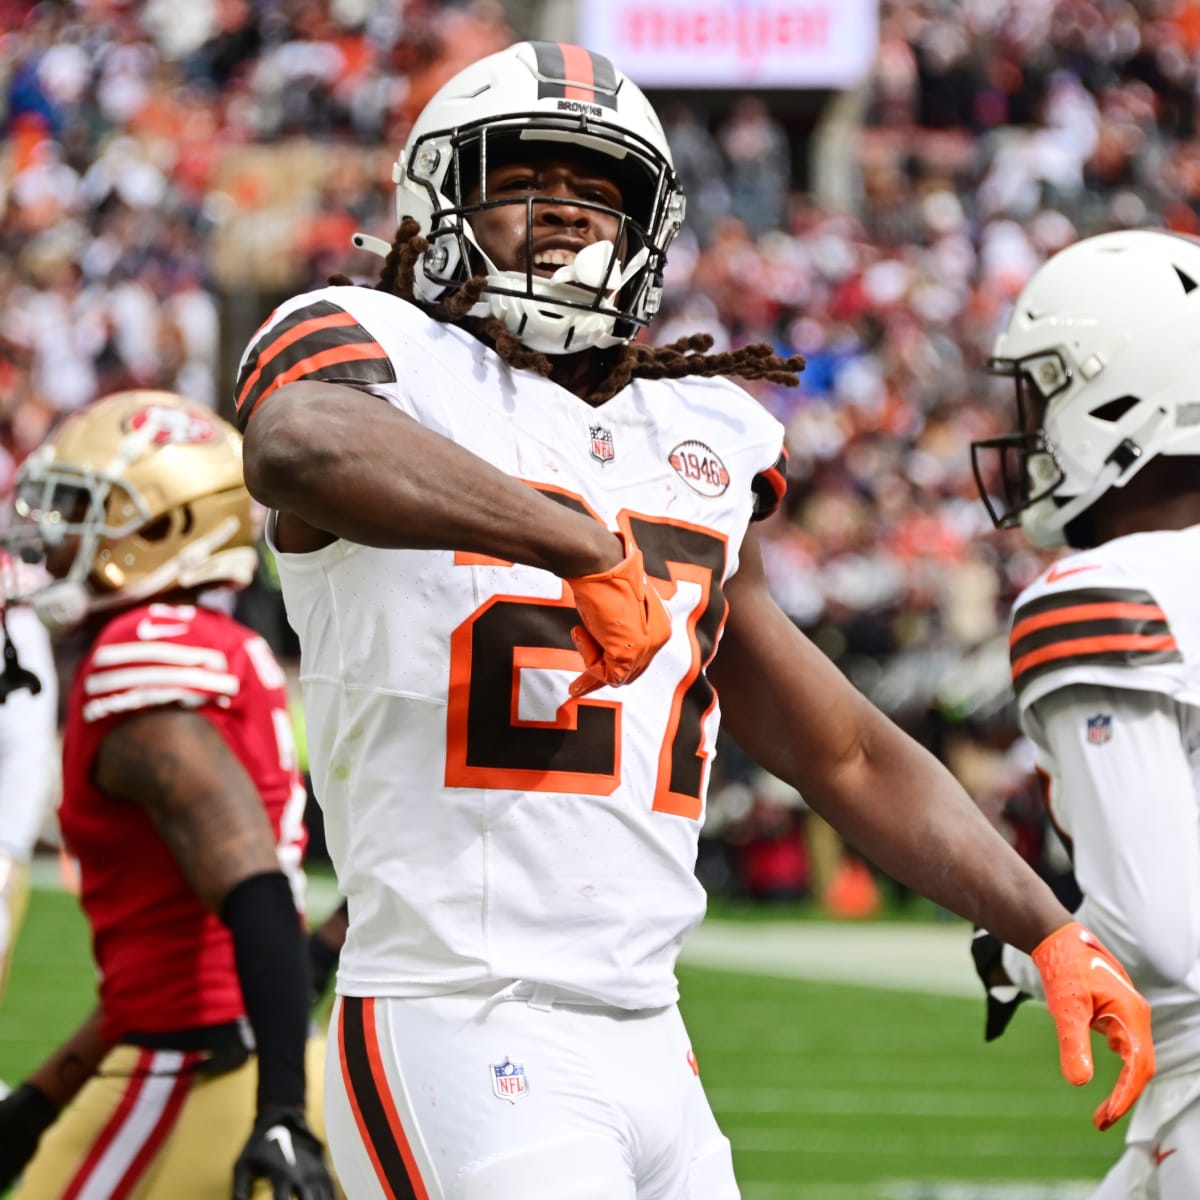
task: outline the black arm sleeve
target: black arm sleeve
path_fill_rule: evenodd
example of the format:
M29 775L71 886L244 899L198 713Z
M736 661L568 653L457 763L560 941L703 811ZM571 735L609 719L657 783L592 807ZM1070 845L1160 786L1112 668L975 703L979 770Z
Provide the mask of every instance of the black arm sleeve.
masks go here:
M258 1109L289 1105L303 1109L306 1094L305 1049L308 1031L308 1005L311 985L307 943L287 880L280 871L250 876L237 884L224 899L218 914L233 935L236 965L248 1019L256 1041L258 1064Z

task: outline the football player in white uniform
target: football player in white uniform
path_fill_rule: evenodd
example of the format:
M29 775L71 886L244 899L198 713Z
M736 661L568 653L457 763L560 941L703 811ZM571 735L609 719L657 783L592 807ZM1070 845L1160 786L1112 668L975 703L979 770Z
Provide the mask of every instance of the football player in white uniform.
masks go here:
M1130 1118L1126 1151L1096 1193L1097 1200L1191 1200L1200 1195L1200 598L1194 581L1200 556L1200 406L1190 364L1200 361L1200 242L1165 232L1142 230L1092 236L1060 252L1037 272L1018 298L990 366L1017 382L1018 429L975 446L976 475L992 516L1002 526L1020 526L1039 547L1068 545L1079 552L1057 560L1015 603L1010 638L1012 673L1022 727L1036 744L1053 820L1070 848L1083 902L1074 915L1111 946L1151 1004L1158 1071ZM973 944L978 968L989 989L989 1035L999 1034L1022 996L1043 994L1038 974L1027 954L982 931ZM988 496L988 452L1002 456L1004 505Z
M0 674L0 996L4 988L14 942L22 920L28 893L29 862L57 787L57 680L49 635L31 608L22 605L0 606L0 649L4 661ZM0 552L0 580L29 569ZM0 595L10 589L0 582Z
M945 770L862 699L770 599L752 523L777 507L785 487L782 426L726 375L794 381L800 360L778 360L765 345L712 356L704 336L656 350L632 342L659 308L665 255L685 210L662 130L644 95L607 60L575 45L524 42L464 69L424 109L395 168L399 228L391 246L360 236L388 257L375 289L341 283L281 304L246 348L236 388L248 486L275 513L269 522L289 617L300 637L312 775L350 924L339 967L325 1102L331 1150L349 1196L472 1200L517 1193L531 1200L731 1200L738 1196L729 1148L708 1106L677 1006L676 953L705 907L693 867L720 711L743 747L794 787L888 872L1039 955L1062 1026L1064 1070L1078 1083L1090 1075L1088 1024L1108 1028L1127 1065L1099 1120L1116 1120L1152 1071L1146 1006L1117 965L998 837Z

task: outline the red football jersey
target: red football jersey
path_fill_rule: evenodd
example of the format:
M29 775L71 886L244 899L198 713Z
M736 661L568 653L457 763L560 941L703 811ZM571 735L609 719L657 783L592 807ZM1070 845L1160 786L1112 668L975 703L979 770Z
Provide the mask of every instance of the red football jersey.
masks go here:
M64 733L61 827L68 850L78 859L83 907L91 928L107 1037L117 1039L131 1031L160 1032L235 1020L245 1013L228 929L197 899L172 854L139 804L98 792L88 777L105 734L129 715L166 705L197 709L212 722L255 782L278 842L280 863L291 880L298 904L302 902L303 880L300 864L307 836L303 823L305 792L298 770L283 673L265 640L227 615L197 606L151 604L120 614L106 626L82 662L71 689Z

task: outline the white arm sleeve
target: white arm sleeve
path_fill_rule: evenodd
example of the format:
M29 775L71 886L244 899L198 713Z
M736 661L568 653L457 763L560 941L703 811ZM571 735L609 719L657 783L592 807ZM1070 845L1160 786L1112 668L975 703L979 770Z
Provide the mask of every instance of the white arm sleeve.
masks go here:
M29 859L49 806L57 792L60 767L57 734L57 682L49 636L32 610L21 607L8 610L6 621L22 666L39 677L43 689L35 696L25 689L11 693L0 707L0 851L22 861Z
M1072 834L1074 873L1085 898L1075 916L1108 946L1140 986L1177 982L1191 972L1200 954L1200 827L1197 820L1196 783L1188 760L1183 713L1173 698L1157 693L1076 684L1039 700L1035 707L1038 742L1046 754L1052 777L1051 805L1061 825ZM1014 983L1035 995L1043 995L1032 959L1007 946L1002 961ZM1111 715L1110 737L1106 741L1088 742L1087 720L1099 714Z

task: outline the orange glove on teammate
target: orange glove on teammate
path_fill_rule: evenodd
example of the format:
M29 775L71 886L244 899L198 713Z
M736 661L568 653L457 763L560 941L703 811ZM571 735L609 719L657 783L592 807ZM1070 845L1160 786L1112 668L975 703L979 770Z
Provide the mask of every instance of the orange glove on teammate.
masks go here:
M567 579L583 624L572 629L572 639L585 664L584 672L571 683L569 690L571 697L580 697L602 686L619 686L631 682L641 674L670 635L670 618L662 600L646 575L642 553L635 548L616 566L605 572Z
M1120 1054L1125 1064L1111 1093L1096 1110L1092 1121L1102 1131L1114 1124L1133 1104L1155 1071L1149 1004L1135 988L1124 969L1095 936L1078 922L1069 922L1045 938L1031 953L1046 992L1046 1001L1057 1028L1062 1073L1076 1087L1089 1081L1093 1074L1089 1027L1105 1035L1110 1048Z

